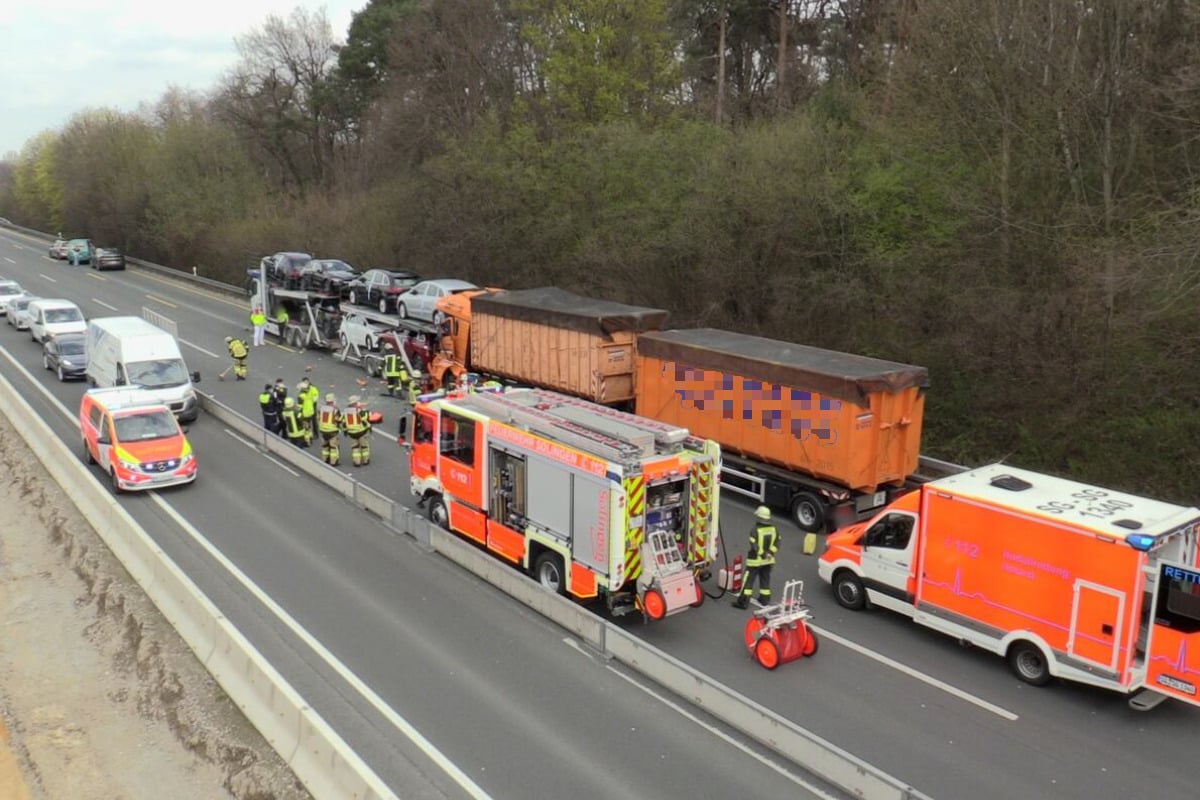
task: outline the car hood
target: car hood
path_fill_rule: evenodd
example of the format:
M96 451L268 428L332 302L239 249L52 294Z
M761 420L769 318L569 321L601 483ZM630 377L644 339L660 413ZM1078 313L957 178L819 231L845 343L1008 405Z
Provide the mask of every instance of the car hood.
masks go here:
M178 459L191 452L190 444L183 437L172 437L141 442L122 442L119 449L133 458L131 459L141 462L157 461L171 459Z

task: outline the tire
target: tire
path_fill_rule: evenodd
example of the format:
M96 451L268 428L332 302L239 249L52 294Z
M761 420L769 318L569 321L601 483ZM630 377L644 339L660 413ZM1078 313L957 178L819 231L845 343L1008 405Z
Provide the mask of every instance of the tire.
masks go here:
M774 670L780 665L780 653L779 648L775 641L769 635L758 640L754 651L754 655L759 664L768 670Z
M1008 650L1007 659L1010 667L1015 675L1024 682L1036 686L1044 686L1050 682L1051 676L1049 662L1041 648L1027 641L1021 641L1013 644Z
M406 307L403 303L397 303L397 315L402 319L408 319L408 313Z
M443 323L445 319L445 314L439 311L435 311L432 316L432 322L434 326L440 328Z
M66 378L61 363L57 369L57 377L60 382L65 382Z
M51 368L48 357L44 352L43 357L43 365L45 370L50 370Z
M565 573L561 557L555 552L546 550L542 552L535 560L531 576L545 588L560 595L566 595L565 578Z
M790 513L792 520L797 527L806 532L825 532L826 511L824 503L815 494L807 492L800 492L793 497L790 507Z
M351 289L348 294L348 300L350 304L354 305L358 305L358 297L357 292L353 289Z
M690 607L695 608L702 606L706 598L706 594L698 578L695 584L697 598L695 602L689 605Z
M661 591L657 589L651 588L646 591L642 600L643 609L647 617L651 620L657 621L663 619L666 615L666 601Z
M378 309L381 314L386 314L387 312L388 305L386 297L381 297L378 304Z
M86 440L82 441L82 456L85 463L91 465L97 462L90 452Z
M124 493L124 489L120 485L114 468L110 468L110 481L114 494L120 495Z
M429 511L429 520L444 530L450 530L450 526L448 514L448 510L444 501L440 496L435 496L430 500Z
M803 650L803 655L807 657L813 656L818 652L819 646L819 641L815 632L810 628L806 627L807 638Z
M345 333L341 333L339 336L339 340L342 348L345 349L349 346L349 339Z
M854 573L847 569L841 569L833 577L832 586L835 598L839 605L850 610L860 610L866 607L866 599L865 589L860 579Z

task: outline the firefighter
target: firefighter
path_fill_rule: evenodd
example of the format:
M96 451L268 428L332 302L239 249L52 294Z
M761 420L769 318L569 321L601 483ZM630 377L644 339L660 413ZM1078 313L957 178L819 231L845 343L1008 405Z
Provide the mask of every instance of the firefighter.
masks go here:
M300 408L300 416L310 445L315 432L315 422L317 406L321 396L318 387L312 384L308 377L304 377L297 386L297 402Z
M246 362L248 355L248 348L246 344L242 339L228 336L225 339L229 353L233 360L233 369L236 380L245 380L247 375L247 367Z
M283 431L288 441L300 448L307 448L309 443L306 433L297 410L295 398L287 397L284 402L284 408L282 413Z
M271 384L265 384L263 391L258 397L262 413L264 429L271 433L279 434L281 426L280 414L281 410L279 402L274 393Z
M779 536L775 528L771 523L771 511L766 505L759 505L755 512L756 524L750 535L749 549L745 563L747 569L742 593L733 604L736 608L746 609L752 597L754 584L757 579L759 588L757 602L761 606L768 605L771 597L770 581L772 568L775 562L779 544Z
M366 407L360 401L359 396L350 396L349 404L342 414L344 431L351 440L352 465L356 467L368 465L370 461L370 436L371 428Z
M422 374L418 371L414 371L407 388L407 399L410 406L415 407L420 396L424 380Z
M409 375L399 354L390 351L384 358L382 373L387 385L387 391L390 396L398 395L404 387L410 383Z
M338 440L342 429L342 415L337 405L336 397L332 392L325 395L325 401L320 409L318 419L318 430L322 440L321 451L322 460L332 466L338 466L340 456Z

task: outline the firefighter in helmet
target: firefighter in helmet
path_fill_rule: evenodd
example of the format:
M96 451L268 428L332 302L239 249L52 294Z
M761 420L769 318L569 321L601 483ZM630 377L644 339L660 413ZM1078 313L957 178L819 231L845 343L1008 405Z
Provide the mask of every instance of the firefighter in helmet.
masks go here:
M351 439L351 454L353 466L357 467L369 464L370 460L370 438L371 426L365 404L361 403L359 397L357 395L349 397L349 405L344 409L342 415L345 434Z
M758 605L763 606L769 604L771 596L770 579L779 545L779 535L771 520L771 511L766 505L759 505L755 512L755 526L750 534L749 547L745 563L747 570L742 592L734 603L734 607L746 609L753 596L754 584L758 581Z
M320 408L318 414L318 431L321 438L321 456L323 461L333 466L337 466L340 458L339 445L338 441L342 430L342 414L338 407L336 396L332 393L327 393L324 399L324 403Z

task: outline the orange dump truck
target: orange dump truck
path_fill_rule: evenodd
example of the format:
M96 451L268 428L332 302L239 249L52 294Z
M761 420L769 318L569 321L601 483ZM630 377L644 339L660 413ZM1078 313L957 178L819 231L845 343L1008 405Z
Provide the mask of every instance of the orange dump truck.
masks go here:
M648 332L637 338L636 414L689 429L695 435L717 441L723 450L722 487L788 512L801 530L824 531L830 519L844 525L885 504L917 469L928 371L924 368L713 329Z
M1131 694L1134 708L1145 709L1170 696L1200 705L1200 569L1196 559L1200 511L996 464L929 482L890 505L870 520L831 534L819 562L819 576L832 585L836 600L847 609L860 609L870 603L902 613L920 624L1006 658L1018 678L1038 686L1058 677Z
M432 376L436 387L444 384L446 374L478 373L564 393L607 405L631 405L634 398L636 342L639 333L657 330L666 323L668 311L587 298L554 287L512 291L491 290L448 298L438 303L450 324L450 335L445 337Z

